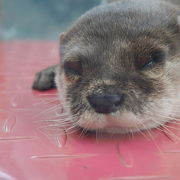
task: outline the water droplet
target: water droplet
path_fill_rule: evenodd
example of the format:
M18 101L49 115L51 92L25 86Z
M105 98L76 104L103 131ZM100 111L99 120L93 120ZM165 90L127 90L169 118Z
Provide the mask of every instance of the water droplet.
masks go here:
M18 106L22 99L22 95L16 95L12 98L11 103L12 107L18 107Z
M2 130L4 133L8 133L12 132L13 129L16 123L16 117L12 115L10 115L6 118L8 119L5 119L2 129Z
M63 135L55 135L54 137L54 141L57 146L57 147L61 148L65 146L67 141L67 134Z
M126 157L124 156L120 150L120 146L118 143L116 147L117 149L117 154L119 158L120 162L124 167L128 168L132 168L133 166L133 160L132 155L129 150L129 152L127 152L127 149L123 151L127 153L125 153L126 155Z
M11 111L7 111L7 110L0 109L0 114L1 120L0 122L1 132L5 133L9 133L12 132L12 131L15 126L16 122L16 118Z
M39 131L49 139L49 141L59 148L61 148L65 146L67 142L67 135L64 129L60 128L62 129L58 128L54 128L42 127L37 129L39 130Z
M55 113L58 117L59 116L64 112L64 109L62 105L60 103L59 106L55 111Z

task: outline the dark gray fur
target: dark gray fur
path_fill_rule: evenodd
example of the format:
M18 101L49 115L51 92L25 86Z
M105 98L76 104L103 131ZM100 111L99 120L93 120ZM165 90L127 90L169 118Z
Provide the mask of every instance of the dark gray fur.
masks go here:
M108 4L96 7L86 13L76 21L61 38L61 57L60 74L56 74L61 77L64 73L63 64L68 61L81 61L83 70L83 74L74 80L72 76L66 75L71 83L67 89L67 97L70 101L72 113L81 115L86 111L93 111L86 100L85 102L85 97L96 92L101 91L101 93L121 93L125 94L125 99L123 104L119 109L120 112L125 109L136 114L142 114L144 107L148 107L150 97L155 98L165 96L166 88L164 83L160 79L149 76L147 72L152 72L156 74L163 72L166 62L179 53L180 37L180 30L177 18L180 14L180 10L172 4L157 0L117 0L118 2ZM157 49L161 49L165 55L165 62L156 66L152 69L143 70L140 68L144 61L147 61L152 52ZM52 85L54 74L50 73L48 69L41 73L41 78L37 77L33 86L34 89L45 90L55 86ZM96 80L102 82L100 87L95 84L90 89L90 84ZM103 80L115 81L115 84L110 86L104 83Z

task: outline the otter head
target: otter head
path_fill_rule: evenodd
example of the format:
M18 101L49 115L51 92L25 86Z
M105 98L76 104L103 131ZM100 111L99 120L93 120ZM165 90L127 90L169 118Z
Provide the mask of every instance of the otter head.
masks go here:
M147 6L147 0L126 1L112 4L105 6L100 6L91 10L84 15L65 33L61 37L61 65L57 73L56 81L59 88L60 93L63 94L65 106L67 106L72 116L71 120L77 127L81 127L90 130L99 130L112 133L121 133L134 132L159 126L170 120L176 109L178 104L177 96L180 94L180 55L179 57L180 34L178 20L179 10L172 5L162 2L150 1Z

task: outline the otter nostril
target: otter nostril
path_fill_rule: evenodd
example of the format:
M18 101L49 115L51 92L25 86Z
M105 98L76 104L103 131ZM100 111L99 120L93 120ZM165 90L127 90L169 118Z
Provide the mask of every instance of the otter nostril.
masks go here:
M115 107L116 106L120 106L122 101L122 96L124 95L114 95L116 96L112 97L114 102Z
M95 94L93 95L87 97L87 98L90 104L95 110L96 112L106 114L111 113L117 111L117 106L120 106L122 103L122 99L123 95L121 94Z

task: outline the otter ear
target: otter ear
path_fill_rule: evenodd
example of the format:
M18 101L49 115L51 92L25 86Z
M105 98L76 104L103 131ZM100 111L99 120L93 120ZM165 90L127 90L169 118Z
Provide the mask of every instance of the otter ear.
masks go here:
M120 2L122 0L101 0L101 4L108 4L116 2Z
M66 32L62 32L64 33L60 33L59 37L60 41L60 45L61 44L63 43L65 38Z
M60 34L59 37L59 53L60 57L61 57L64 51L64 44L63 46L64 42L64 41L66 33L64 32Z
M102 0L101 3L102 4L109 4L116 1L111 0Z

